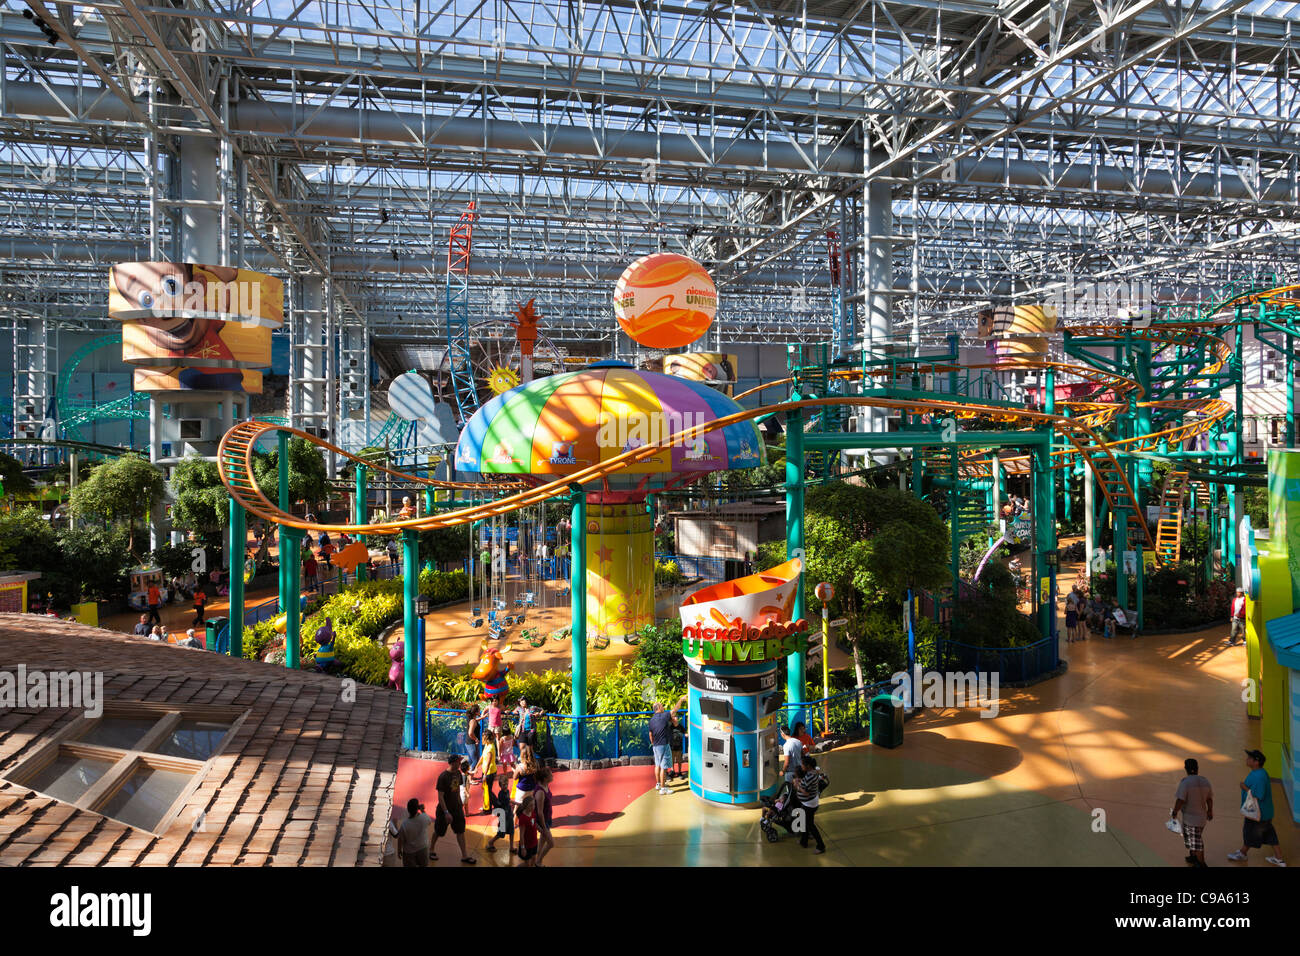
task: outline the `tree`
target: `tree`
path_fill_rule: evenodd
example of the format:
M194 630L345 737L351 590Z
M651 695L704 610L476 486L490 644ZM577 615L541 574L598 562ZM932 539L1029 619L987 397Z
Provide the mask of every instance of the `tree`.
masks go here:
M129 575L136 562L132 553L129 535L119 527L98 528L94 527L67 528L59 534L59 546L62 556L62 568L51 577L60 585L63 598L70 603L77 598L111 601L124 597L129 584ZM53 588L57 600L60 596L60 588Z
M23 570L43 570L59 566L60 560L56 533L38 509L28 506L0 515L0 571Z
M97 600L111 600L125 595L133 561L126 532L118 527L69 529L57 533L36 508L26 507L0 517L0 571L19 570L40 572L41 577L33 588L53 593L57 605L65 607L85 597Z
M21 462L6 453L0 452L0 487L3 495L26 495L32 493L35 489L34 483L23 473Z
M448 565L458 566L470 556L470 540L464 525L425 530L419 533L418 548L420 559L438 568Z
M831 604L832 614L848 616L855 669L860 681L863 677L863 655L868 654L873 665L895 666L901 639L901 613L908 589L940 587L948 578L949 543L945 526L931 506L912 495L892 487L879 488L837 483L816 488L807 497L805 534L806 562L804 585L807 592L824 580L836 589Z
M229 493L221 481L216 462L192 455L178 463L172 478L171 486L174 503L171 516L173 527L183 533L192 532L206 547L221 548L222 535L229 522Z
M73 512L83 517L101 520L105 525L117 521L126 521L128 528L128 547L134 553L134 533L137 517L146 517L163 499L166 489L166 480L163 472L138 454L128 454L93 468L87 480L72 490L70 504Z
M323 456L317 446L303 438L291 438L288 444L289 472L289 502L304 501L311 505L326 498L328 494L327 470ZM278 502L279 486L278 477L279 473L278 448L269 453L254 455L253 470L259 486L263 492L273 503Z

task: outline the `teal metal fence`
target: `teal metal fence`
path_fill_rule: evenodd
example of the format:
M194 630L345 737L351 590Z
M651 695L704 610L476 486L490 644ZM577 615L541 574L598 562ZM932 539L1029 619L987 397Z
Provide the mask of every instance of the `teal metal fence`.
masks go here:
M538 717L537 752L543 759L574 760L594 760L651 755L648 727L651 711L586 715L579 719L571 715L546 713ZM852 689L818 700L782 707L784 725L788 727L794 721L803 721L813 736L842 735L866 732L869 728L869 704L872 697L892 689L892 685L883 682L859 689ZM427 750L470 755L466 740L467 718L464 710L431 707L426 713ZM581 752L574 753L575 730L581 723ZM683 756L688 748L689 733L681 733Z

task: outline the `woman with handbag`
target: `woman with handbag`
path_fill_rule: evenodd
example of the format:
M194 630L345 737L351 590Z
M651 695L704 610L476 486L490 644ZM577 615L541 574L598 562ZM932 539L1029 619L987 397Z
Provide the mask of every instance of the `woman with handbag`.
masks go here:
M1257 749L1246 750L1246 762L1249 772L1241 783L1242 798L1241 811L1243 815L1243 845L1239 850L1228 854L1228 859L1237 862L1246 862L1249 848L1260 848L1266 844L1272 847L1272 855L1265 858L1269 864L1282 867L1287 865L1282 857L1277 834L1272 822L1274 814L1270 777L1263 769L1265 755Z
M800 838L800 847L807 848L810 835L815 842L815 854L823 854L826 848L821 834L814 821L816 811L819 805L822 786L822 775L813 756L805 753L801 759L800 769L796 773L794 780L796 800L804 815L804 826Z

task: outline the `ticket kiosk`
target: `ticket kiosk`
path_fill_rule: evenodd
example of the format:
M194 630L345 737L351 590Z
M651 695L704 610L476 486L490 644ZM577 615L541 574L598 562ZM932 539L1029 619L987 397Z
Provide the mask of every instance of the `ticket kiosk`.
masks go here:
M789 621L789 610L798 581L799 561L793 561L768 571L712 586L687 596L682 606L683 650L688 666L690 784L693 794L712 803L754 807L762 797L775 794L782 781L779 727L783 717L784 694L778 684L778 671L786 656L805 647L807 621Z

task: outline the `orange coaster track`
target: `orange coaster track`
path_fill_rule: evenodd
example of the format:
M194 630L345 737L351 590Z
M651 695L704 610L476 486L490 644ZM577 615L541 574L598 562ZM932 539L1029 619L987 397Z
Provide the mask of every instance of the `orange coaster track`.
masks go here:
M1052 369L1058 374L1095 384L1094 396L1107 395L1109 400L1078 399L1059 402L1070 415L1001 406L961 397L910 399L866 395L821 397L759 406L683 430L658 443L633 449L555 480L530 487L511 481L479 483L438 481L374 465L323 440L286 426L254 421L240 423L225 434L219 448L219 468L223 483L246 510L262 519L303 530L377 534L455 526L496 516L569 494L579 486L608 478L677 444L731 424L791 410L844 406L888 408L915 414L942 415L1035 427L1050 425L1068 447L1052 452L1053 467L1073 466L1077 457L1094 472L1110 509L1127 511L1132 526L1141 530L1147 548L1155 551L1155 542L1116 453L1154 450L1163 442L1177 443L1204 433L1234 409L1217 397L1148 401L1136 380L1071 363L1021 361L969 367L944 361L908 363L908 369L934 373L983 368L1019 372ZM252 457L257 440L272 431L287 431L342 457L409 482L482 494L508 493L494 501L421 517L354 524L310 523L281 509L264 495L253 478ZM1194 317L1145 328L1099 324L1070 327L1070 334L1152 341L1155 356L1170 348L1207 349L1211 358L1199 372L1207 377L1218 373L1231 357L1231 349L1208 329L1230 325L1213 317L1226 307L1282 298L1300 285L1239 292ZM1097 432L1128 411L1130 397L1142 405L1192 416L1191 420L1149 434L1110 441ZM991 474L987 448L962 459L962 472L974 476ZM790 377L759 386L736 397L741 398L793 382ZM834 371L835 378L862 378L862 370ZM867 376L890 376L891 370L871 369ZM1001 459L1004 465L1019 460L1016 456Z

